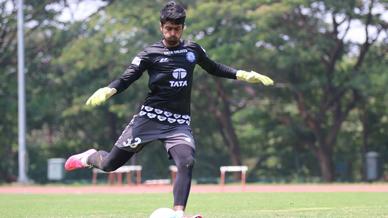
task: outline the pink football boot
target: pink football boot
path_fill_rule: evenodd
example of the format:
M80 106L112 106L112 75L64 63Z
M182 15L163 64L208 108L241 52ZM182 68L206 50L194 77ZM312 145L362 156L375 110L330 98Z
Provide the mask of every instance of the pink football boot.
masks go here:
M89 165L87 163L87 158L92 154L98 151L94 149L90 149L86 151L85 152L73 155L68 158L65 163L65 167L64 165L66 171L70 171L81 168L89 167Z

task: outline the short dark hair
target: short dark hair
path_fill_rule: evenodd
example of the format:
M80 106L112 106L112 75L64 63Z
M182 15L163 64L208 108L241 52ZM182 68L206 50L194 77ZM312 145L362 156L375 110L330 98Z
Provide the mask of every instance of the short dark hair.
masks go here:
M180 24L184 25L186 16L186 14L185 10L183 6L173 1L169 1L162 9L160 12L160 21L162 25L166 23L167 22L171 22L175 24Z

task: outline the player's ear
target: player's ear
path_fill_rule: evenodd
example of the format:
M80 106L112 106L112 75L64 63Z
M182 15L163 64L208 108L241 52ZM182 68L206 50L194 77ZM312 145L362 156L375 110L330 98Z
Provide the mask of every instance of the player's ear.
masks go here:
M160 31L163 32L163 23L160 23Z

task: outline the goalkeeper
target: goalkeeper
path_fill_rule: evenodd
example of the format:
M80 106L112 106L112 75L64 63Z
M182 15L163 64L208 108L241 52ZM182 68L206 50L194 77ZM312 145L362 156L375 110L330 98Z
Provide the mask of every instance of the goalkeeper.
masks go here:
M215 62L209 58L206 52L201 46L194 42L181 39L183 33L186 15L185 9L180 5L172 1L166 4L160 13L160 29L163 39L147 47L135 56L123 74L107 86L99 89L85 103L90 106L96 106L101 104L109 98L122 92L127 88L147 70L149 77L149 92L142 106L126 127L112 148L110 152L100 150L90 149L82 153L74 155L68 158L65 164L65 169L69 171L86 167L94 167L106 171L113 171L126 163L134 154L138 152L148 143L155 140L162 141L168 154L174 161L178 169L176 180L173 189L175 217L183 217L189 194L191 185L192 172L195 160L195 143L190 126L190 102L194 68L197 64L206 71L214 76L245 81L252 83L261 83L265 85L272 85L273 81L268 77L252 71L237 70L228 66Z

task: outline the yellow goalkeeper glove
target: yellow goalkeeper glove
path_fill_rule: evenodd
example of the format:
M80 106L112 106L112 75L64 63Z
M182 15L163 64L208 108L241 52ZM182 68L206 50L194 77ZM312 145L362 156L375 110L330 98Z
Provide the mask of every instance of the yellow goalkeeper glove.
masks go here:
M237 79L251 83L262 83L266 86L271 85L274 83L272 79L267 76L263 75L253 71L247 72L248 71L238 70L236 75Z
M104 87L97 90L97 91L93 93L93 95L89 97L86 103L86 105L91 106L96 106L101 104L117 92L116 88Z

